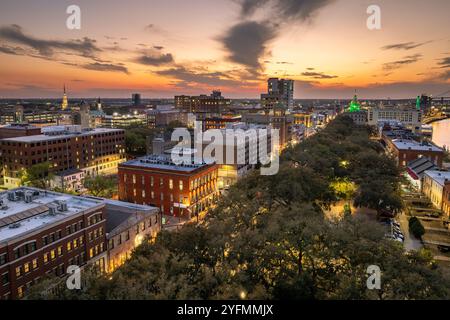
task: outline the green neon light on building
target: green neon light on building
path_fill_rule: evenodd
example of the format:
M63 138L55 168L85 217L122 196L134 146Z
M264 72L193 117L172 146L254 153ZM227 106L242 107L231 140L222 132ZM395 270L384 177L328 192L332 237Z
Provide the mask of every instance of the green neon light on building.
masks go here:
M360 111L360 103L358 101L356 93L353 99L350 103L349 108L349 112L356 112Z

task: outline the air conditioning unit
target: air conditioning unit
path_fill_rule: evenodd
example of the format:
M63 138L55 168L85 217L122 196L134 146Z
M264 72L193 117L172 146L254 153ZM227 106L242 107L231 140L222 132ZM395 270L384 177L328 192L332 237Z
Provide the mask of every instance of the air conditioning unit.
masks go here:
M64 200L63 200L59 202L59 208L58 206L59 211L64 212L68 211L68 206L66 201Z
M9 191L7 195L8 200L13 201L18 201L18 198L16 192L12 191Z
M48 205L49 211L49 215L52 215L53 216L57 214L57 206L52 204L50 204Z
M20 227L22 225L19 223L14 223L10 225L9 226L10 229L15 229Z
M29 191L27 191L24 196L24 201L27 203L29 203L33 201L33 193Z

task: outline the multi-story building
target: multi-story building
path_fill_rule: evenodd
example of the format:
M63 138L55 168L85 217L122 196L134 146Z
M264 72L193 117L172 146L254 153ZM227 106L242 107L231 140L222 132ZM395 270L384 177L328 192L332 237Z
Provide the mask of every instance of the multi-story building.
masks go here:
M170 156L164 155L152 155L128 161L119 165L119 200L142 204L146 204L160 208L161 213L172 216L187 218L191 218L197 216L211 206L214 202L218 194L217 181L217 165L213 164L185 164L177 165L172 161Z
M275 78L269 78L268 81L268 90L266 94L261 94L261 104L264 109L272 109L278 105L283 104L287 109L291 109L294 104L294 80L281 79Z
M0 140L0 154L3 160L4 178L4 183L7 188L20 186L20 172L27 169L36 164L49 162L51 173L55 173L71 169L81 169L87 175L95 175L99 173L116 173L118 163L125 161L124 130L99 128L88 130L83 130L78 126L63 126L59 127L45 128L43 134L30 136L10 138Z
M231 100L224 98L221 94L221 92L216 90L217 91L213 91L211 95L187 96L175 96L175 107L180 108L186 111L196 113L219 114L223 112L228 110L231 104Z
M367 125L368 123L368 115L366 110L359 110L361 111L345 112L344 115L349 117L353 120L356 125Z
M403 124L403 126L415 132L419 132L421 128L422 124L422 111L412 108L405 108L395 107L369 107L367 115L368 123L369 125L378 127L386 123L392 123L399 122Z
M132 101L134 106L140 106L142 102L141 101L141 95L139 93L135 93L133 94L132 95Z
M51 274L58 276L66 275L67 267L71 265L83 266L87 263L95 263L101 270L105 270L107 260L106 247L106 226L105 213L103 201L62 194L31 188L21 188L0 193L0 297L4 299L13 299L22 298L29 287L45 276Z
M154 238L161 228L161 219L158 208L94 197L81 197L33 188L24 187L0 193L0 260L0 299L16 299L25 296L28 288L47 275L54 275L65 278L69 266L83 267L88 264L95 264L101 272L112 272L130 257L131 251L145 240Z
M444 201L444 190L450 183L450 172L438 171L435 170L425 171L423 177L422 188L422 192L429 198L432 203L437 209L442 210Z
M203 122L203 130L216 129L225 129L227 126L229 124L241 122L242 116L238 115L224 115L220 116L206 118Z
M0 127L0 139L9 138L19 137L24 136L38 135L41 134L41 128L31 125L24 123L14 123L12 124Z
M406 167L407 163L416 159L423 157L425 157L438 167L442 167L442 164L444 155L444 151L440 148L433 144L428 142L418 142L414 140L402 139L388 139L383 139L387 145L388 150L395 158L398 165L402 167Z
M450 221L450 183L446 183L444 187L443 198L442 203L443 201L442 210L444 215L448 222L449 219Z
M106 128L119 128L142 127L147 127L147 115L144 113L138 113L136 112L132 114L121 114L115 113L112 115L105 115L101 117L101 127Z
M164 127L175 121L187 126L189 125L189 113L187 112L181 111L174 108L172 106L164 108L163 106L158 106L156 109L147 111L147 123L149 128Z
M162 223L158 208L143 205L135 204L112 200L105 200L105 206L107 214L106 223L106 235L108 243L108 272L112 272L123 264L127 260L131 257L131 252L147 238L150 240L155 238L157 234L161 229Z
M293 124L296 125L303 125L307 128L311 128L313 125L312 113L297 112L293 112L295 113L292 113L293 119Z

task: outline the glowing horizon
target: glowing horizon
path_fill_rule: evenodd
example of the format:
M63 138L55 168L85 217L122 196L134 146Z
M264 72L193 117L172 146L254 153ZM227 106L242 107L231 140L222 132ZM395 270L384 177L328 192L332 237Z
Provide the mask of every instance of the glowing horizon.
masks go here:
M81 11L81 30L68 30L65 25L67 6L72 3L63 1L50 5L44 1L7 0L2 3L0 31L0 98L57 98L62 96L62 87L66 83L69 98L126 98L138 91L145 98L171 98L175 95L207 93L214 89L220 89L227 98L258 98L259 94L266 91L266 79L272 76L296 80L295 99L328 98L351 99L356 88L360 99L383 98L414 98L421 93L436 94L447 91L450 85L450 22L446 16L450 9L450 3L445 0L420 1L416 0L380 1L382 29L371 31L366 27L368 0L313 0L298 2L294 0L267 0L255 5L245 0L135 1L78 1ZM281 4L290 4L289 11L282 10Z

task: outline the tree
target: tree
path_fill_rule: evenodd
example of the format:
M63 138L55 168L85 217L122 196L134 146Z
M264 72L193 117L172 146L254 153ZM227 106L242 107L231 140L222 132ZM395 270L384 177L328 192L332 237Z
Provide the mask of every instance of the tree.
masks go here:
M114 177L110 177L101 175L96 175L94 176L89 176L84 179L83 184L90 194L94 196L100 197L111 198L117 191L117 182Z
M21 181L21 184L43 189L48 189L50 186L50 182L54 176L51 172L51 163L47 162L37 164L33 165L28 169L24 169L19 172L19 176Z
M425 229L420 220L416 217L411 217L409 220L409 229L414 236L419 239L425 234Z

